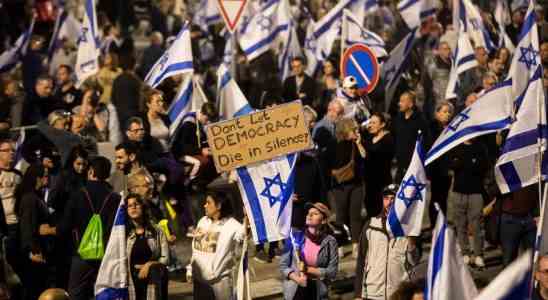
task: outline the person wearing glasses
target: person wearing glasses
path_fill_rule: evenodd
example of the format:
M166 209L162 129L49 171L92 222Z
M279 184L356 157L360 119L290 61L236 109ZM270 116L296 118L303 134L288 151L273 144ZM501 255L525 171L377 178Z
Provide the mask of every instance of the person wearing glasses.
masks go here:
M387 232L386 225L386 219L389 211L395 200L395 197L398 190L398 185L394 184L389 184L383 191L383 209L380 214L369 219L364 225L360 236L358 258L356 266L356 276L354 282L355 299L370 299L374 300L389 299L402 282L409 280L411 268L418 264L420 258L420 254L414 237L400 237L394 238Z
M168 299L168 281L166 265L169 259L169 246L164 232L152 222L147 203L140 195L132 193L126 197L127 213L128 217L126 221L127 251L128 262L130 271L128 291L130 296L129 299L142 300Z
M138 149L145 164L149 164L155 162L163 153L163 149L161 145L156 138L154 138L147 133L144 123L143 118L135 116L130 118L127 123L126 132L126 140L136 145Z

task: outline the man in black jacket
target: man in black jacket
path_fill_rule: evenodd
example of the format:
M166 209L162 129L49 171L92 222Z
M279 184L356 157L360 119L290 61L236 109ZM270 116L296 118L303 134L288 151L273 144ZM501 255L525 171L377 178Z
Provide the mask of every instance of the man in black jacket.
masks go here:
M101 219L103 231L103 244L106 248L115 217L116 211L120 203L120 195L113 192L111 187L106 181L110 175L111 167L111 163L107 158L99 156L93 159L89 163L89 170L87 176L88 181L83 189L76 191L72 194L65 210L64 216L58 227L58 233L67 236L72 234L76 241L75 245L77 248L84 233L93 214L99 214ZM87 300L93 297L94 293L94 287L101 261L83 260L75 249L72 260L69 284L69 292L71 299L80 300Z
M302 57L294 57L291 62L292 71L294 75L289 77L284 81L283 88L283 94L282 96L285 102L289 102L297 99L301 100L303 105L307 105L312 106L313 101L315 96L316 85L313 79L304 72L305 68L304 61Z
M396 182L400 182L410 163L419 131L422 132L424 141L429 141L429 131L427 123L422 114L416 107L416 95L412 92L405 92L400 96L399 107L399 112L394 119L392 131L393 131L395 142L395 155L397 162Z

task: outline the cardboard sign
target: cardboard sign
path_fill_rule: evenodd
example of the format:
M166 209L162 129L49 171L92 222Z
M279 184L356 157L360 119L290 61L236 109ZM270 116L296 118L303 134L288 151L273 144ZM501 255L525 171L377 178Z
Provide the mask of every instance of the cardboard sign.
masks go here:
M207 137L216 168L220 172L227 171L257 162L271 159L282 155L310 149L312 145L311 134L305 122L303 108L300 102L293 102L233 119L212 124L207 126Z

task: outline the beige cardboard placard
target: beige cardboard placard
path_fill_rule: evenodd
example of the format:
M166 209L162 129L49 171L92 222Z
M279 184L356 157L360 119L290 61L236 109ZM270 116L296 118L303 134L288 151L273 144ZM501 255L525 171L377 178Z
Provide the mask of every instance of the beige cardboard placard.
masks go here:
M271 159L275 157L312 148L311 134L304 120L303 105L299 102L292 102L229 120L211 124L207 126L207 137L215 165L219 172L227 171L257 162Z

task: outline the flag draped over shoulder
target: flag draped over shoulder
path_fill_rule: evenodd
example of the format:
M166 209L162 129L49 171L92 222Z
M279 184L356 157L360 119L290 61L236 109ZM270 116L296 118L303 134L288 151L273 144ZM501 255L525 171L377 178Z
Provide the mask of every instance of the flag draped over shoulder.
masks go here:
M5 50L0 56L0 73L7 72L14 68L21 59L26 53L31 36L33 31L35 20L33 19L30 24L29 28L24 32L21 35L16 41L14 45L9 49Z
M75 72L77 79L77 85L80 86L85 80L99 71L99 62L100 48L98 26L94 0L86 0L85 5L85 12L80 33L78 40L78 48L75 68Z
M532 251L528 250L512 263L498 274L496 278L492 280L488 286L484 288L475 300L490 300L495 299L502 300L529 299L530 288L532 272L533 258Z
M145 78L144 82L154 88L165 79L178 74L191 73L194 71L193 66L193 60L190 36L190 26L187 21L172 44L163 54L153 66Z
M243 167L237 169L238 180L238 184L242 197L250 222L255 243L263 243L269 241L276 241L284 239L288 237L290 232L291 226L292 202L291 197L294 190L295 163L297 154L291 154L280 157L264 162Z
M104 256L99 269L95 286L95 296L97 300L120 300L129 299L128 292L128 281L129 277L128 268L128 261L126 245L126 205L122 199L117 210L114 222Z
M468 268L464 263L461 251L456 239L454 230L448 226L445 217L436 203L436 208L438 211L436 223L432 237L432 246L428 261L427 278L427 285L425 291L425 300L471 300L477 296L478 292Z
M361 43L369 47L373 53L377 58L386 56L388 55L385 49L385 43L379 36L372 32L363 28L362 23L349 9L344 9L341 34L341 44L342 52L343 54L345 49L357 43Z
M427 186L429 185L424 167L424 152L422 148L422 135L419 135L416 143L415 148L410 164L400 185L393 204L387 216L387 229L394 237L413 236L419 236L421 232L426 200L426 196Z
M442 155L465 141L475 137L499 131L508 128L512 122L511 113L511 105L509 97L511 86L511 81L507 80L500 83L485 93L476 101L471 105L456 115L454 117L447 127L436 140L427 154L425 162L427 165Z

